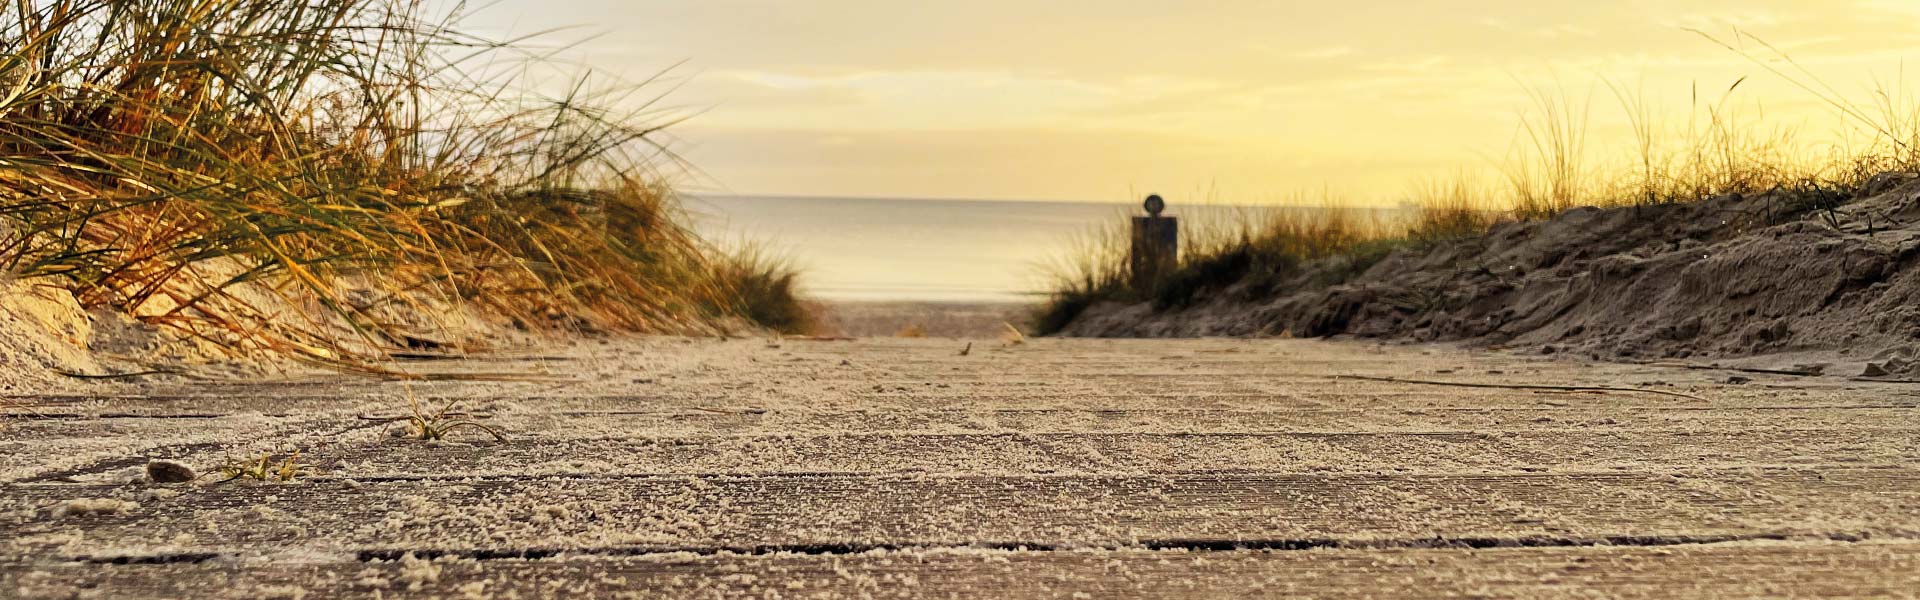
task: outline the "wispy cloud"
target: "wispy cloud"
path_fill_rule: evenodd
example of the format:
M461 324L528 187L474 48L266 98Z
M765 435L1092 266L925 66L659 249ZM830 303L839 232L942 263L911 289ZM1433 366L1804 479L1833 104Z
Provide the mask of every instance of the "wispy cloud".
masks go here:
M1661 18L1656 21L1662 25L1675 28L1710 30L1740 29L1749 30L1778 27L1801 20L1799 16L1763 9L1743 9L1731 11L1722 11L1707 13L1693 13Z
M1595 37L1599 35L1597 31L1584 27L1568 24L1558 24L1549 26L1537 28L1531 31L1530 35L1541 38L1550 39L1569 37Z
M817 73L747 70L731 70L712 73L710 77L731 82L732 101L744 98L749 102L742 110L716 110L707 118L728 126L766 125L771 126L817 125L856 129L896 128L917 129L968 127L1016 127L1059 120L1063 115L1107 105L1127 94L1122 88L1167 85L1160 82L1129 85L1116 82L1092 83L1073 78L999 71L890 70L875 69ZM761 97L833 97L834 103L804 105L807 110L794 110L780 103L753 101Z
M1855 5L1864 11L1912 17L1920 17L1920 3L1912 0L1859 0Z
M1452 59L1447 56L1430 54L1426 55L1400 58L1393 60L1357 65L1361 69L1382 72L1424 72L1440 67L1449 63Z
M1323 60L1347 57L1356 54L1355 48L1348 45L1335 45L1293 52L1287 55L1293 58L1304 60Z
M1757 35L1841 90L1867 89L1920 57L1920 0L1606 0L1598 3L1509 0L1274 2L1270 0L1076 3L1023 0L808 0L650 0L646 2L503 0L498 7L520 9L518 30L591 22L615 24L589 48L605 68L651 72L649 57L662 65L687 60L695 77L672 95L674 103L702 110L689 131L725 131L725 140L695 157L706 170L739 190L811 193L993 194L1013 196L1073 196L1072 188L1107 181L1172 189L1199 179L1252 190L1322 183L1394 187L1413 166L1457 163L1509 143L1513 118L1526 107L1525 85L1559 80L1579 94L1603 77L1643 87L1653 103L1686 111L1695 87L1721 89L1741 78L1740 101L1766 104L1769 117L1815 129L1831 127L1831 115L1750 61L1683 30L1693 27L1731 38L1735 29ZM1621 121L1602 93L1594 110L1595 144Z

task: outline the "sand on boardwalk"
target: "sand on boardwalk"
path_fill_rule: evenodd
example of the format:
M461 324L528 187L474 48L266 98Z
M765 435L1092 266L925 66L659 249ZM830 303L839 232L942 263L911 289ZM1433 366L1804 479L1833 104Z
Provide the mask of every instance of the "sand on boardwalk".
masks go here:
M867 337L896 337L905 334L924 337L945 338L995 338L1005 333L1007 327L1015 327L1025 331L1038 302L967 302L907 301L823 301L812 304L819 323L819 334L828 336Z
M1236 596L1289 593L1352 597L1727 596L1889 597L1920 588L1920 388L1898 384L1594 362L1438 347L1290 340L858 340L638 338L583 341L527 353L409 364L409 368L452 378L401 384L338 376L148 384L107 394L44 395L34 411L0 406L0 597L84 597L705 596ZM145 459L175 459L209 472L226 460L295 451L318 472L288 483L152 484L142 478ZM502 443L470 430L436 443L393 436L408 397L445 402L506 434ZM1613 392L1434 385L1417 381L1624 388Z

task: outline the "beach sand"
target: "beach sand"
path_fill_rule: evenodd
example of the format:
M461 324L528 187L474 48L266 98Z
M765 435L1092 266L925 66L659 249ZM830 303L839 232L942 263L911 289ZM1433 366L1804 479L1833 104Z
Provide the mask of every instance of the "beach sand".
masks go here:
M915 330L923 337L946 338L995 338L1006 332L1006 326L1011 325L1025 332L1038 303L999 302L860 301L824 301L814 303L816 315L820 318L820 335L867 338L872 337L895 337Z

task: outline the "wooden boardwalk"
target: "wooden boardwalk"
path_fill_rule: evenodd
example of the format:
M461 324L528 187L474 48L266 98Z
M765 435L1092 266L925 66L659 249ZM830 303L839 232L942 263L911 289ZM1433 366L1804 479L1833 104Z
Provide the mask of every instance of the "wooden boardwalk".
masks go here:
M1920 594L1920 385L1747 374L1650 366L1589 363L1437 348L1298 341L1176 341L1037 340L1014 346L940 340L788 341L654 339L580 344L539 355L409 364L442 380L406 383L323 376L252 382L109 386L0 402L0 597L206 598L307 597L1162 597L1294 595L1329 597L1913 597ZM147 458L173 458L208 471L228 460L294 451L320 472L285 483L152 484L142 479ZM499 443L472 429L435 443L391 435L410 398L432 406L448 402L508 436ZM1339 375L1500 384L1610 386L1681 393L1570 393L1343 379Z

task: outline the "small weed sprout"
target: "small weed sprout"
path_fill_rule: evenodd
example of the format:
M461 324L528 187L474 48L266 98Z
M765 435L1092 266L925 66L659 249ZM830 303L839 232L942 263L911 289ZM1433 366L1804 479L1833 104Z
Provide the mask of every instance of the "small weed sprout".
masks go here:
M409 438L431 441L444 440L450 433L463 428L469 428L481 431L493 437L497 442L506 442L505 436L497 429L474 420L470 414L453 410L459 399L451 399L430 414L425 411L417 398L409 394L409 404L412 415L406 419L409 424L406 434Z
M299 462L301 451L297 450L276 464L271 453L263 454L258 459L248 460L229 460L218 469L225 478L215 483L226 483L241 479L248 479L260 482L290 482L301 477L319 474L320 470L312 465Z

